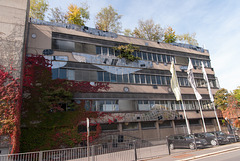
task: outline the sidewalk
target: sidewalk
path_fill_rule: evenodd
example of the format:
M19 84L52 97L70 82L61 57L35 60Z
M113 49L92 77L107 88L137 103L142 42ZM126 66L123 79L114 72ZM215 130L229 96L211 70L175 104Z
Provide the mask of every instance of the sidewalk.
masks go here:
M173 150L171 155L165 155L152 158L145 159L139 160L142 161L171 161L184 160L184 159L193 157L201 155L210 155L219 151L222 151L228 149L235 149L239 148L240 150L240 143L238 142L239 143L235 143L224 145L218 146L205 149L191 150L183 151L179 151L179 149Z

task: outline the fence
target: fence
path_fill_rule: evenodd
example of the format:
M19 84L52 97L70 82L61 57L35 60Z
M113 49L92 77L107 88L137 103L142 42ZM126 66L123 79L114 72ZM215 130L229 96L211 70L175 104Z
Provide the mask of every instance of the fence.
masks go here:
M128 161L146 158L155 156L164 155L168 155L168 151L167 146L165 141L161 140L154 140L146 141L138 140L136 141L119 142L113 143L107 143L95 145L89 147L89 158L87 155L87 147L80 147L64 149L52 150L34 152L2 155L0 155L0 161L67 161L102 161L100 160L109 161Z

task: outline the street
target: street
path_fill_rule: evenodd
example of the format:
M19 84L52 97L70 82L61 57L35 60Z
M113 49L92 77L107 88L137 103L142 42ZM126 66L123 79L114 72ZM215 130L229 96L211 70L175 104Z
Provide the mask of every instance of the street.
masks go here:
M171 155L160 157L146 159L140 160L143 161L207 161L211 160L222 161L228 160L229 161L238 161L240 157L240 144L239 142L237 143L230 144L219 146L213 147L211 148L195 150L178 153L172 153L172 155Z

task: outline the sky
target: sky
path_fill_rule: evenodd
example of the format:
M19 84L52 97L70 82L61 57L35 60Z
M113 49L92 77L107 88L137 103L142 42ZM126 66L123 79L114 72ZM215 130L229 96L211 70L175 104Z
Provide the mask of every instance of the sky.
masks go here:
M199 44L199 46L209 50L212 67L214 68L215 74L218 79L221 88L225 88L231 91L240 86L240 49L239 51L240 43L240 1L236 0L69 0L65 1L61 0L48 0L50 8L61 7L63 11L67 11L68 4L75 4L79 6L85 2L89 5L90 19L86 24L87 26L95 28L95 17L101 9L110 5L122 16L121 21L123 30L127 28L134 30L133 29L138 26L138 21L141 20L153 19L156 24L160 24L163 28L170 26L175 30L176 34L192 33L196 32L196 38Z

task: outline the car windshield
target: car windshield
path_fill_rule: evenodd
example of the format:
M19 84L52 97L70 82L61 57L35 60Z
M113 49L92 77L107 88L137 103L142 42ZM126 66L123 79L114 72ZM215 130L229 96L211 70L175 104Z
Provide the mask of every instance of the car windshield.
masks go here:
M191 135L186 135L186 139L193 139L193 136Z
M214 134L210 133L205 133L206 138L207 137L209 137L216 136Z

